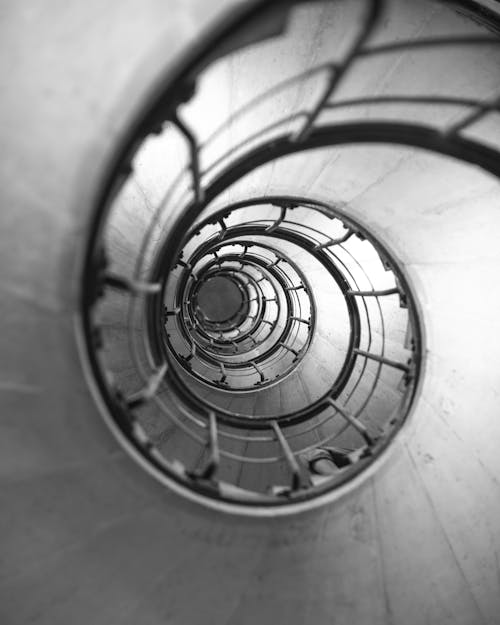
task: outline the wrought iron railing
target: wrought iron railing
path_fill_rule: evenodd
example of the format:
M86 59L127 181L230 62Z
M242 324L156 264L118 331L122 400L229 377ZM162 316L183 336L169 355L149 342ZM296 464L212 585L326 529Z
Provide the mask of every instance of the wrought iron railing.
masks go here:
M169 350L196 375L196 362L201 366L211 365L205 377L200 371L199 378L220 387L241 389L264 385L279 380L298 364L306 352L314 329L315 307L307 279L297 266L281 252L277 254L271 245L251 240L254 230L246 228L244 235L233 237L231 233L235 226L222 228L211 235L205 236L205 226L197 226L197 236L205 241L187 261L180 261L181 273L173 276L177 287L169 299L166 286L166 319L174 322L167 325L167 342ZM243 309L236 314L236 318L215 322L205 319L196 295L216 276L238 281ZM213 369L221 369L221 379L213 380ZM268 225L265 239L274 232ZM227 215L229 211L223 211L216 223L223 222L222 213ZM179 353L182 347L189 355Z
M217 68L246 49L270 56L274 42L294 43L301 11L309 2L253 2L239 11L180 66L132 129L104 188L89 246L83 294L84 321L93 371L111 414L126 437L164 479L204 498L248 505L282 505L309 499L344 484L382 453L404 421L417 392L423 349L417 302L403 268L386 244L339 201L319 201L313 188L307 198L294 192L293 181L286 181L292 192L276 195L247 182L251 173L281 159L335 146L385 144L421 148L472 163L499 175L498 147L476 127L487 115L499 112L499 95L479 92L474 96L446 92L445 78L442 93L377 93L366 80L352 79L361 68L366 77L370 63L394 54L426 55L427 62L438 60L443 50L458 47L474 53L483 48L500 51L496 19L486 12L474 13L476 20L488 20L489 31L470 21L468 35L448 34L410 39L399 36L378 42L381 21L393 7L379 0L366 0L349 22L350 45L332 46L333 58L278 80L262 92L253 84L248 101L230 111L222 123L207 121L205 113L213 95ZM139 211L126 195L141 182L143 163L161 147L166 162L181 164L162 169L162 185L155 202ZM201 301L217 279L225 281L239 303L226 317L211 318ZM320 336L329 332L326 293L337 296L341 337ZM474 2L443 3L467 13L474 11ZM315 469L318 458L329 461L332 470L326 476ZM133 222L125 243L118 237ZM244 198L229 202L228 190ZM428 106L437 114L431 124Z

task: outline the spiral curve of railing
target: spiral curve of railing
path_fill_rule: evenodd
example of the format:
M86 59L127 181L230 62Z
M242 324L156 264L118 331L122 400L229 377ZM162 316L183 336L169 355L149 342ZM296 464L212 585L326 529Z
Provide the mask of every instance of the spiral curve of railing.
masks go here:
M159 473L205 501L228 501L243 506L281 506L335 492L382 455L405 421L417 397L425 349L417 295L395 251L336 198L324 199L313 187L306 197L292 188L278 194L259 181L259 173L288 159L342 146L403 145L471 163L499 176L498 148L480 127L486 116L499 113L499 100L447 92L445 79L442 94L398 93L380 96L352 78L358 65L410 50L428 62L444 50L459 47L474 51L500 45L489 14L490 34L473 36L447 33L426 39L396 38L377 42L384 16L395 3L367 0L359 3L359 23L348 24L347 43L330 49L331 57L262 91L256 85L247 100L220 120L219 113L207 121L209 106L213 101L218 67L241 54L251 64L253 54L270 58L274 42L295 44L300 11L307 6L328 7L330 2L255 1L239 11L179 66L135 125L106 183L89 242L82 301L88 355L105 404L122 435ZM120 247L122 219L137 210L126 193L141 180L152 157L165 165L164 183L143 224L139 220L132 255L130 241ZM445 2L466 14L474 8L470 2ZM127 328L126 334L113 332L119 318ZM117 361L131 363L127 370L116 371Z

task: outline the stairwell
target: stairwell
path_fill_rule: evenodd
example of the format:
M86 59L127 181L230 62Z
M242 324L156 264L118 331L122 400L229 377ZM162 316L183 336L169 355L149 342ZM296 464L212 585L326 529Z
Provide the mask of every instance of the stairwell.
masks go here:
M62 3L48 12L27 0L3 7L2 199L2 343L0 621L9 625L31 623L208 623L500 624L498 405L498 178L500 174L498 108L500 69L497 3L385 1L202 3L125 2L117 5Z

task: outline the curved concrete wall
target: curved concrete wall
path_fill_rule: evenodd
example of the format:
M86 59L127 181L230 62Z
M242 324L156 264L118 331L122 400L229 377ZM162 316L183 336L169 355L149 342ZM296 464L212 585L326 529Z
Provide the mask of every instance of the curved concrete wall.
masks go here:
M104 6L96 1L53 3L50 11L31 0L5 2L2 8L0 71L3 83L1 139L1 259L0 486L0 620L7 625L112 624L280 623L397 624L452 623L467 625L500 623L500 479L498 402L500 345L497 330L499 249L498 244L497 180L473 167L413 150L382 147L339 148L336 160L317 150L304 167L295 156L262 170L272 189L287 178L297 192L317 188L316 195L349 200L354 215L376 231L398 252L416 286L422 308L428 349L420 401L407 426L381 462L338 501L295 516L253 519L208 510L165 489L130 458L105 425L79 356L75 332L81 259L90 213L103 172L122 134L157 75L230 3L129 1ZM430 89L446 74L452 85L498 89L498 58L490 53L474 60L443 55L442 66L417 70L410 55L380 66L370 77L383 90L416 76ZM399 18L413 36L423 36L451 22L458 31L475 32L472 22L426 2L407 19L408 2L401 2ZM321 37L329 41L328 22L316 23L318 38L307 38L298 56L306 65Z

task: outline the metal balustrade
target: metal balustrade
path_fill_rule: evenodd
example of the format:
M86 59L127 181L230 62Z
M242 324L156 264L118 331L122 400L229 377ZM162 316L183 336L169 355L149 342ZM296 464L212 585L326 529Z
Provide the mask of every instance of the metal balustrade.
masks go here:
M386 55L410 51L430 57L455 46L483 49L500 44L497 34L474 36L439 35L433 38L376 41L384 15L392 6L379 0L366 0L360 25L351 24L350 43L339 58L323 61L261 92L257 88L245 105L230 111L223 124L202 124L196 116L196 102L203 104L212 67L241 52L237 42L271 54L272 44L296 36L291 24L303 2L251 2L182 64L133 129L96 212L96 225L90 241L82 304L92 369L108 408L128 441L166 477L206 498L252 505L281 505L318 496L349 481L383 452L402 425L416 396L424 348L416 298L404 269L385 242L338 201L319 201L313 188L307 198L291 191L281 195L246 190L242 200L230 202L226 193L251 174L284 158L342 145L405 145L460 159L499 175L498 149L470 131L489 114L499 111L499 100L481 92L474 98L457 94L398 94L381 96L349 81L357 66ZM167 145L185 143L185 161L168 173L163 197L151 211L143 231L138 232L133 258L113 258L113 238L123 206L120 188L135 176L136 155L146 149L152 135ZM215 278L227 280L240 295L240 306L225 318L212 320L200 304L200 296ZM127 310L128 333L113 343L99 328L100 312L116 291ZM320 337L336 327L327 314L329 293L343 301L339 324L345 326L341 339ZM114 349L129 361L136 389L123 388L122 375L112 369ZM313 87L309 104L292 97L285 108L277 103L303 84ZM320 475L314 469L318 451L335 466L330 475ZM295 391L302 384L292 409L284 407L283 395ZM434 124L425 112L430 104L440 111ZM332 354L337 346L341 353L334 366ZM467 12L468 2L453 3ZM268 21L273 24L271 35L263 26Z
M194 375L215 386L243 390L279 380L289 373L299 362L307 350L314 329L315 309L306 278L292 262L277 256L269 245L252 242L241 243L237 241L236 248L227 238L222 243L217 232L213 237L214 244L210 237L184 265L180 276L176 276L176 291L171 300L170 308L180 311L175 315L169 315L168 294L166 305L167 349L171 350L181 364L185 364ZM242 297L245 307L236 317L223 322L201 321L196 309L197 292L215 276L231 277L253 288ZM226 366L221 379L213 379L213 371L219 369L221 362ZM196 371L195 356L201 365L210 366L205 375ZM183 348L190 350L188 357L181 353ZM193 282L190 278L195 272L198 278ZM282 261L279 267L276 263L278 257ZM251 275L256 272L259 282ZM202 233L204 228L197 228Z

